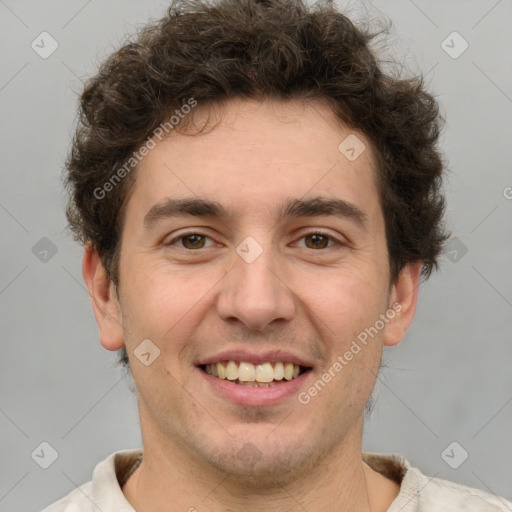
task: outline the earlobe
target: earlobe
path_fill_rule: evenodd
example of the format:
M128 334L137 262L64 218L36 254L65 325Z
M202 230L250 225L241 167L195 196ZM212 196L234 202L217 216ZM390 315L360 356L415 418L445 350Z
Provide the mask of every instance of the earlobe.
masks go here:
M384 345L389 346L394 346L400 343L405 336L407 330L412 322L416 310L421 271L421 262L414 262L406 265L401 272L397 281L393 286L390 296L389 309L394 311L395 315L386 326L384 337Z
M124 340L121 315L115 287L111 280L108 276L97 252L90 243L85 247L82 265L82 269L83 277L90 294L93 309L100 333L100 342L105 349L114 351L121 349L124 345Z

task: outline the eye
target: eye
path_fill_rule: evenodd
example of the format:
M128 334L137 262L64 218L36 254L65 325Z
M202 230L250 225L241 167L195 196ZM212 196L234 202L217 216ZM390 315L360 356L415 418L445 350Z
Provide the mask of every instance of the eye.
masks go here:
M190 232L174 238L164 245L168 246L176 246L191 251L202 249L206 248L214 244L213 240L209 237L200 233ZM320 231L316 231L304 235L299 239L304 241L303 249L304 248L316 250L327 249L335 245L343 245L330 235Z
M208 240L213 241L208 237L199 233L188 233L173 239L164 245L170 246L177 245L182 248L190 250L195 250L202 249L207 247L206 242Z
M300 240L304 240L305 247L309 249L325 249L329 248L338 243L334 238L329 235L321 232L313 232L303 236Z

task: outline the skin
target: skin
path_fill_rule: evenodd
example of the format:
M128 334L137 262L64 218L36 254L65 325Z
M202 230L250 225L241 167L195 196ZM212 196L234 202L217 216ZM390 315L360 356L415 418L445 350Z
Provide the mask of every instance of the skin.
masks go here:
M136 181L125 212L120 256L119 299L96 253L89 245L84 252L83 271L100 331L100 342L107 350L117 350L126 345L137 390L144 452L143 462L122 490L136 511L202 510L217 511L385 511L399 492L399 485L374 471L361 460L364 409L374 387L384 345L393 346L402 340L415 312L421 263L408 264L395 283L390 283L384 220L375 181L375 161L369 140L357 132L367 149L352 163L337 149L341 141L355 132L342 125L324 102L231 100L211 110L211 121L221 121L214 129L193 137L175 132L149 152L137 169ZM254 351L279 348L311 360L313 369L299 391L305 391L328 370L339 355L343 355L360 332L369 327L397 301L402 310L305 406L294 395L275 405L260 407L240 406L218 395L194 367L197 359L239 346ZM331 215L289 218L276 223L276 211L287 199L336 198L351 202L366 214L367 222L363 227L350 219ZM148 229L143 218L153 206L171 197L213 199L232 211L230 217L221 220L188 216L161 219ZM234 249L249 235L258 241L264 252L248 265ZM132 354L144 339L150 339L160 349L160 356L147 367ZM202 250L185 249L181 238L188 230L206 236ZM333 240L326 249L313 247L307 235L321 228ZM249 464L236 455L248 441L258 450L259 459ZM197 126L209 114L200 104L193 113Z

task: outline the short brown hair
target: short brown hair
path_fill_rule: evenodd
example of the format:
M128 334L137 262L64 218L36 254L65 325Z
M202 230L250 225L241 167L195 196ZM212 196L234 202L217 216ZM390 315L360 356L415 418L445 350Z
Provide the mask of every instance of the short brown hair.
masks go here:
M98 73L87 82L80 102L80 122L67 163L66 183L71 193L66 215L77 240L93 244L114 283L118 281L118 261L123 214L134 172L130 174L99 200L94 193L122 166L161 123L193 97L202 106L234 98L325 99L345 125L364 134L371 142L377 158L379 191L384 217L392 281L396 280L402 268L409 262L422 261L422 277L427 278L438 265L438 256L447 237L442 224L445 202L441 190L441 178L444 165L437 145L442 123L438 103L425 89L422 75L408 78L385 72L369 45L372 40L386 30L374 32L367 28L358 27L327 0L309 6L302 0L176 0L170 6L166 17L143 28L133 41L125 44L102 64Z

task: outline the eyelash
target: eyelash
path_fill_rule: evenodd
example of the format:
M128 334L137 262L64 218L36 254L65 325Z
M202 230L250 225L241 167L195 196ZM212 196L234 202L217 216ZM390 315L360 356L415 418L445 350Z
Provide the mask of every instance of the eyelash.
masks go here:
M328 233L318 229L304 234L298 239L301 240L309 236L315 235L319 235L327 238L329 241L334 242L334 245L344 245L343 243ZM196 231L189 231L191 232L184 233L172 239L167 243L163 244L166 246L173 246L177 242L186 238L190 236L195 235L212 240L209 236ZM201 248L197 249L189 249L185 247L178 247L188 252L198 252L203 249L207 249L208 247ZM319 249L311 249L303 246L303 248L312 250L313 251L319 251L329 249L333 247L332 245L325 248Z

